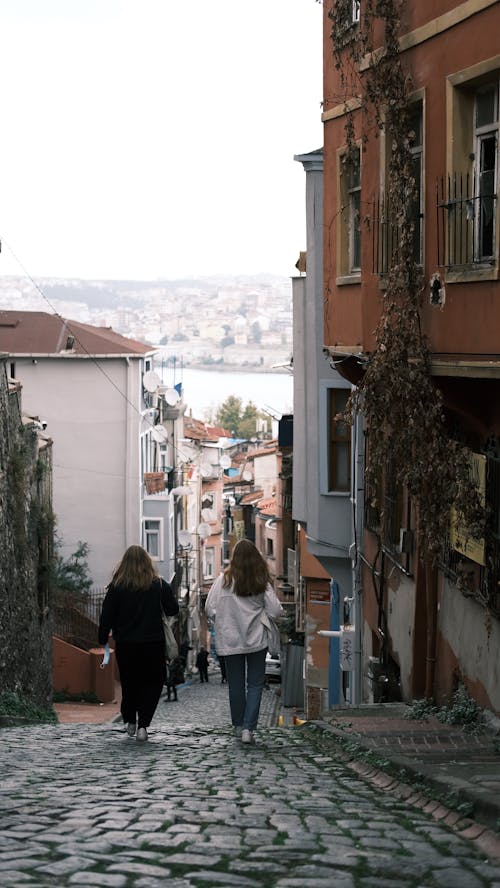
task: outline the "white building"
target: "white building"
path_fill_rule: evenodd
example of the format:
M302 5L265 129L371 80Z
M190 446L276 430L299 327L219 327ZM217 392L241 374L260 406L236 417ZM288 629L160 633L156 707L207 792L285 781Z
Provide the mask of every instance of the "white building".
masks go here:
M61 555L66 558L75 551L80 540L89 544L89 567L95 587L108 582L113 569L128 546L142 543L143 467L141 463L141 437L149 438L150 428L145 429L142 414L145 408L143 385L144 372L151 371L153 351L150 346L122 337L110 328L94 327L42 312L0 311L0 350L11 355L7 365L10 376L23 382L23 411L39 417L53 440L53 471L54 505L58 533L62 541Z

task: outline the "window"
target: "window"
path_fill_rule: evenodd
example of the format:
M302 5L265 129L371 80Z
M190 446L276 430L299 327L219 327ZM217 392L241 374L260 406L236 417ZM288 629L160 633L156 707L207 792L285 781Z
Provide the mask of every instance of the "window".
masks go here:
M360 152L357 148L349 165L347 170L348 180L348 197L349 219L349 272L359 271L361 263L361 241L360 218L361 178L360 177Z
M498 220L499 114L499 56L449 77L447 87L451 126L448 136L449 167L437 181L438 226L437 231L438 263L448 269L447 279L452 281L468 279L496 279L498 255Z
M153 560L163 560L163 547L162 524L162 519L143 519L143 543L144 547Z
M209 510L215 512L217 503L216 492L206 492L202 494L201 503L201 510ZM214 518L210 519L214 521Z
M360 149L356 146L352 151L341 154L339 158L339 204L342 208L339 223L338 252L338 266L341 276L359 275L361 267L361 158Z
M476 208L474 208L475 224L476 255L479 261L485 261L493 258L495 245L495 206L497 182L498 136L498 82L481 90L476 94L474 111L475 125L475 147L474 156L475 160L474 179L476 184L475 193Z
M272 538L267 537L266 540L266 556L272 558L274 557L274 542Z
M215 547L207 547L204 551L204 579L207 580L213 579L215 576Z
M412 210L412 220L414 225L413 236L413 259L419 264L423 264L423 110L421 102L412 105L409 122L409 129L412 134L410 138L413 172L415 183L415 193Z
M352 23L359 23L360 19L360 0L352 0Z
M373 200L372 226L372 238L373 256L372 273L382 275L386 275L391 267L399 261L400 237L399 228L395 221L395 215L391 202L388 183L390 178L390 154L392 143L391 135L389 131L385 135L385 150L381 176L382 184L380 197ZM413 101L410 106L407 123L412 161L412 172L415 184L414 196L410 208L410 218L413 224L413 258L418 265L423 265L424 225L424 192L423 183L424 175L423 101Z
M350 491L351 479L351 428L346 422L334 420L336 415L344 413L350 393L348 389L329 388L328 393L328 491Z

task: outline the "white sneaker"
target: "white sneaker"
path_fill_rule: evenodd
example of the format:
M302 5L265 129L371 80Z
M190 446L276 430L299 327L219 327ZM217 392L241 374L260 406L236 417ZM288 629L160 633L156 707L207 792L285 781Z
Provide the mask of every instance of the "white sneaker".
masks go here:
M135 736L136 730L136 724L134 723L127 723L125 727L127 735L131 737Z
M142 727L137 730L137 734L136 739L137 741L142 742L147 741L148 737L147 731L146 728Z
M242 730L241 739L242 743L248 744L252 744L255 743L254 735L253 732L248 729L244 729Z

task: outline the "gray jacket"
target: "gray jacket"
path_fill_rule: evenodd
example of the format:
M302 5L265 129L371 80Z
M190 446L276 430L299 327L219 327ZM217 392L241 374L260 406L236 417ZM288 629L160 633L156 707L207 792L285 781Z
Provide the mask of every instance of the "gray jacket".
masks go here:
M237 596L233 591L233 587L224 587L222 573L210 588L205 607L207 618L215 618L215 645L218 656L228 656L235 654L250 653L267 648L267 638L266 631L261 621L261 615L264 609L271 617L278 618L283 614L283 609L272 587L268 585L264 593L246 597Z

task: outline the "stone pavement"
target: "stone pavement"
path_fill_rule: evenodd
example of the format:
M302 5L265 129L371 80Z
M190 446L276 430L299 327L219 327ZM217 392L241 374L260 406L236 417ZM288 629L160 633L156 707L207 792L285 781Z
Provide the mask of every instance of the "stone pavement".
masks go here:
M323 727L344 743L348 741L388 762L392 770L413 783L424 784L455 807L467 812L470 817L496 831L500 830L500 733L500 723L493 719L485 730L477 735L469 733L459 726L444 724L435 718L424 720L411 720L403 717L408 708L404 703L369 705L332 712Z
M5 886L113 886L117 888L202 888L259 888L398 888L405 885L414 888L500 888L500 862L454 828L353 770L341 746L325 730L312 726L275 728L277 699L272 689L265 692L256 746L244 746L232 736L229 722L227 686L212 678L208 685L195 682L179 689L179 702L161 700L147 743L141 744L126 736L117 720L102 724L61 724L4 728L0 733L0 885Z

